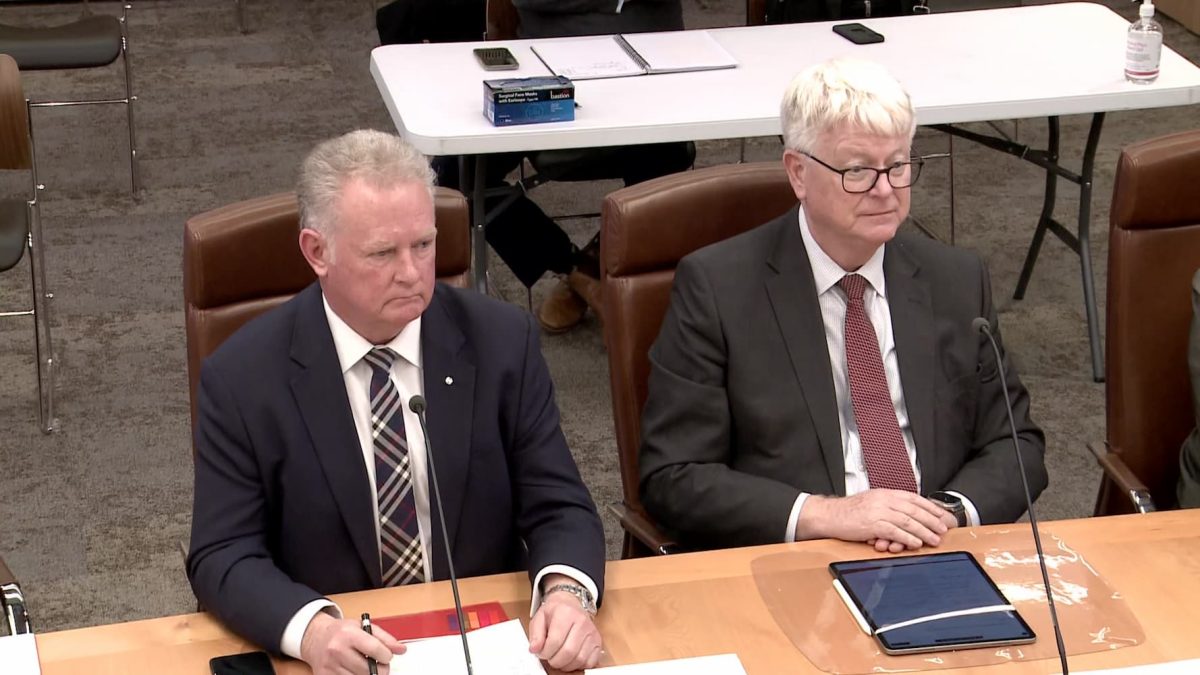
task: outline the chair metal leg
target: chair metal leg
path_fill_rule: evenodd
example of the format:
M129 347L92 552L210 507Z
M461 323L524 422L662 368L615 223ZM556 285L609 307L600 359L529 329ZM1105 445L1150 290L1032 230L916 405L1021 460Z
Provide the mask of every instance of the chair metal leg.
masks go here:
M248 34L248 31L245 20L244 4L243 0L235 0L235 7L238 30L243 34Z
M135 199L140 193L141 188L140 171L137 153L134 104L137 99L133 92L131 69L129 59L127 13L133 6L125 3L120 21L122 34L121 49L125 80L126 92L125 102L127 107L127 118L130 154L131 189Z
M28 131L30 150L31 199L27 201L27 221L29 225L26 244L30 255L31 284L33 300L33 314L38 385L39 413L39 423L44 434L58 431L59 422L54 413L54 372L57 366L54 355L51 331L50 302L53 298L53 293L49 291L46 276L40 212L39 192L45 187L39 183L36 146L32 122L32 103L26 99Z
M30 226L27 242L30 258L31 282L34 309L33 314L38 386L39 412L39 423L43 433L53 433L59 429L59 420L55 417L54 400L54 371L56 367L54 356L50 322L49 303L54 295L47 290L45 273L44 254L40 223L40 207L35 200L28 202L28 215Z

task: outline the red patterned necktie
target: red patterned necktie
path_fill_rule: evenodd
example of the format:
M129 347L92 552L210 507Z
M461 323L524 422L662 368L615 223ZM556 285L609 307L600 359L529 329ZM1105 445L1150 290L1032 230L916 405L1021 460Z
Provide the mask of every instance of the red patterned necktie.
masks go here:
M863 299L867 280L859 274L847 274L838 282L848 297L844 331L845 350L848 369L851 400L862 452L870 487L895 489L917 492L916 483L890 394L876 333L872 324L866 314Z
M382 581L386 587L425 581L422 545L420 539L400 393L390 377L391 366L399 354L388 348L375 348L363 358L373 370L370 385L371 426L376 473L376 484L380 523L379 527Z

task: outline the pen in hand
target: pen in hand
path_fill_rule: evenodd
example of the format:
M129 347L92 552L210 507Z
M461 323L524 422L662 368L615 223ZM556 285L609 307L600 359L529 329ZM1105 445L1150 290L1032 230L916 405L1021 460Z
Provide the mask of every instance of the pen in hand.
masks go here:
M361 624L363 631L369 635L373 635L371 622L369 613L363 613L361 617ZM378 675L377 663L375 659L367 655L366 657L369 675Z

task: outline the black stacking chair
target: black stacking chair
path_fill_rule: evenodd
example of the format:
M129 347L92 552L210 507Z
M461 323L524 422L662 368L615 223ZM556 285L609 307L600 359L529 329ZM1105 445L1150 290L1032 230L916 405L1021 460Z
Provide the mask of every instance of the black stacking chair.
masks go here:
M38 195L38 181L31 128L29 121L29 103L24 97L18 68L12 57L0 53L0 170L28 171L32 180L28 198L6 199L0 195L0 273L14 268L29 250L32 302L30 308L11 311L0 311L0 317L29 316L33 318L37 367L40 424L43 431L48 433L57 429L53 403L53 375L54 363L47 303L52 295L47 290L43 253Z
M130 154L131 187L135 195L140 189L140 177L138 168L133 104L137 97L132 92L132 81L128 57L127 14L132 5L123 4L121 18L91 14L88 2L84 0L84 16L73 23L49 27L22 27L0 24L0 53L11 55L21 71L97 68L108 66L121 57L124 68L125 94L123 98L31 102L32 108L106 104L122 104L126 106Z

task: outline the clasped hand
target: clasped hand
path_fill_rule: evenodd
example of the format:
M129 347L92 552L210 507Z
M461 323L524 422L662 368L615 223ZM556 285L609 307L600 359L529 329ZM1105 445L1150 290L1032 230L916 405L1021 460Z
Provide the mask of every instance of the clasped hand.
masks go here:
M833 538L849 541L861 541L873 546L877 551L897 553L907 550L915 550L925 546L939 546L942 536L957 524L953 514L937 503L911 492L887 489L873 489L848 497L829 497L812 495L804 502L797 527L797 538Z

